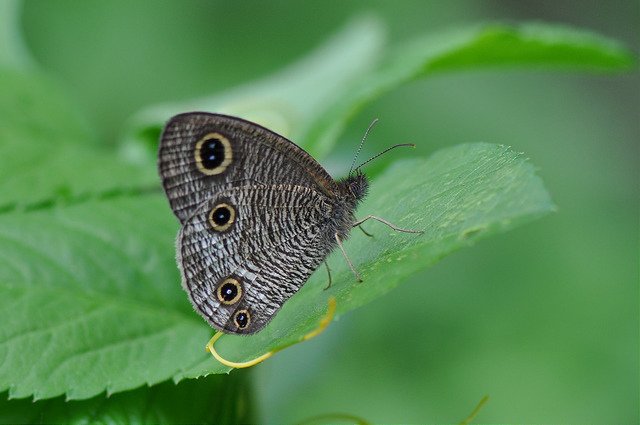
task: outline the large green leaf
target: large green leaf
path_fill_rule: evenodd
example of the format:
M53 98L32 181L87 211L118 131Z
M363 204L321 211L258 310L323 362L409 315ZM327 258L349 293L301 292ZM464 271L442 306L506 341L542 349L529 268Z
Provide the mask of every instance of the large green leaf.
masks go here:
M322 269L315 273L302 290L288 302L271 324L263 331L251 338L228 336L221 339L222 350L231 358L245 360L265 352L265 348L276 349L297 341L307 332L315 327L325 313L330 295L336 298L338 316L381 296L402 282L404 278L431 265L453 250L470 245L479 238L508 229L518 224L552 211L554 207L541 181L525 158L506 147L486 144L469 144L443 150L429 158L399 161L373 182L369 196L358 210L358 215L375 214L405 228L424 230L424 234L418 235L394 232L383 224L374 222L367 223L366 229L375 234L374 238L368 238L356 230L345 244L346 251L365 281L358 284L339 251L330 256L333 284L329 290L323 290L327 283L327 272ZM208 358L188 372L183 376L194 377L215 371Z
M125 145L130 150L155 154L155 148L162 125L168 118L177 113L193 110L202 110L241 115L275 130L295 141L316 157L322 157L330 151L349 119L368 102L405 83L437 73L469 70L492 66L520 66L612 71L626 69L634 62L630 52L615 42L602 36L569 27L534 24L511 25L499 24L485 24L420 38L380 54L382 35L379 24L371 20L359 20L305 58L276 75L243 86L228 92L190 101L156 106L140 113L132 122Z
M103 391L114 392L160 382L203 354L197 348L209 332L198 317L194 316L179 288L179 279L174 260L173 241L178 227L160 195L84 202L74 207L46 209L24 214L5 214L0 222L0 315L4 323L0 335L0 389L9 388L11 397L22 397L32 394L38 399L66 393L69 398L87 398Z
M0 222L0 339L0 390L9 389L11 397L52 397L64 393L71 399L91 397L105 390L112 393L166 380L229 371L202 351L212 331L191 309L180 287L174 259L173 240L178 227L160 194L89 201L73 206L22 213L5 214ZM321 269L302 290L288 302L274 321L257 336L245 338L223 337L221 347L233 359L248 358L296 340L315 326L324 311L328 296L336 296L340 315L387 292L408 275L428 266L446 254L477 239L549 211L552 206L540 180L526 159L503 146L476 144L447 149L427 160L419 159L398 162L372 184L370 196L359 210L359 214L374 213L403 226L425 230L423 235L398 234L372 222L367 228L377 235L373 240L357 233L345 246L366 282L358 285L340 257L332 259L334 286L323 292L326 276Z

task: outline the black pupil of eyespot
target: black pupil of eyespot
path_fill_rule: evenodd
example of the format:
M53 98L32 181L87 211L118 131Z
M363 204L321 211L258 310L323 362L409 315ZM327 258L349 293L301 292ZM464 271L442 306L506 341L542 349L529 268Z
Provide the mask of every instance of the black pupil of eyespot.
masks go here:
M203 143L200 149L200 155L202 166L207 169L213 169L221 165L224 160L224 147L221 141L217 139L210 139Z
M225 207L220 207L216 209L215 209L212 215L213 220L217 225L222 226L226 224L227 224L230 219L231 215L231 212L229 208Z
M222 286L221 291L221 293L222 299L228 302L229 302L235 299L238 293L238 291L237 286L231 283L226 283Z
M243 328L247 326L248 322L248 316L245 312L241 312L236 315L236 322L238 326L238 327Z

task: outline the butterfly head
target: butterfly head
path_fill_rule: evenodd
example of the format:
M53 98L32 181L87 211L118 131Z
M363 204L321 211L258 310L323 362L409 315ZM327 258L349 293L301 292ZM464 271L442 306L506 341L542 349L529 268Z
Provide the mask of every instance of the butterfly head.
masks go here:
M367 177L361 172L358 169L357 171L340 182L345 196L351 199L356 202L362 200L366 195L368 191L369 187L369 183Z

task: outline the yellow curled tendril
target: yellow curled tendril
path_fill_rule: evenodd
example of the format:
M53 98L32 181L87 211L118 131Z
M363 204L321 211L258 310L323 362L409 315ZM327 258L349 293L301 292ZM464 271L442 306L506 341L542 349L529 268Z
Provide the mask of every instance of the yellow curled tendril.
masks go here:
M485 395L480 401L473 411L466 419L461 422L460 421L460 425L469 425L477 415L489 399L489 395Z
M234 362L227 360L218 354L214 347L217 340L221 338L224 334L217 331L204 348L211 353L215 359L224 365L233 368L247 368L258 364L267 359L277 352L287 347L286 346L268 352L252 360L244 362ZM330 297L328 300L328 305L327 312L319 323L318 327L305 335L297 343L309 340L317 336L325 330L331 322L334 316L336 308L336 301L334 297Z

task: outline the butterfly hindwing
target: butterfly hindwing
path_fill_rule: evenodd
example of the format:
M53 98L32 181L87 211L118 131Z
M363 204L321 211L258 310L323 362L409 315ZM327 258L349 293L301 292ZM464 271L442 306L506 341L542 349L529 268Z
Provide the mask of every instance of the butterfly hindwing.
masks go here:
M225 332L247 334L257 332L267 324L286 300L300 288L323 260L330 250L326 232L326 222L331 216L333 207L330 198L315 189L293 184L264 185L252 183L245 184L214 191L184 223L178 238L178 261L181 266L183 285L197 311L214 327Z
M335 192L335 183L329 174L306 152L285 138L256 124L238 118L201 112L179 114L169 120L162 134L159 149L159 172L172 209L182 224L195 210L214 193L228 188L252 184L272 185L277 184L294 184L310 188L328 195Z

